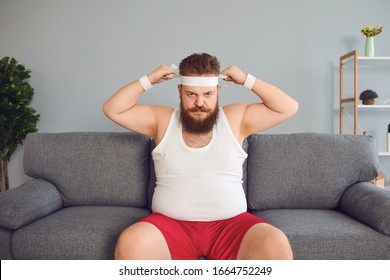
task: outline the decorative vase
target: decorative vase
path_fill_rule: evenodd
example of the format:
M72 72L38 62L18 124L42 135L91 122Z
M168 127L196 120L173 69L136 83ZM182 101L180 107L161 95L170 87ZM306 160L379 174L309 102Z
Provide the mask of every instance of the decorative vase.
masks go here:
M362 101L363 105L374 105L375 101L375 99L363 99Z
M366 37L365 52L365 56L372 57L374 56L374 38L375 37L370 36Z

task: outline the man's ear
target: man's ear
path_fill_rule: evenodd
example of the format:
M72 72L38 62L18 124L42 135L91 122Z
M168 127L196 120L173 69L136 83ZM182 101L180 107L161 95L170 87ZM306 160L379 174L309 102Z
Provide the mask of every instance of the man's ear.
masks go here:
M181 94L182 88L181 84L177 84L179 85L176 87L178 87L179 95Z

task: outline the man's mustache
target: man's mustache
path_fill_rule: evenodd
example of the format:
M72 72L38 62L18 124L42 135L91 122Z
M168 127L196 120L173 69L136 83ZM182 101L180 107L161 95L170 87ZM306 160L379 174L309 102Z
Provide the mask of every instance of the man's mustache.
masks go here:
M188 111L191 112L206 112L206 113L211 111L211 108L209 108L202 106L196 106L192 108L189 108Z

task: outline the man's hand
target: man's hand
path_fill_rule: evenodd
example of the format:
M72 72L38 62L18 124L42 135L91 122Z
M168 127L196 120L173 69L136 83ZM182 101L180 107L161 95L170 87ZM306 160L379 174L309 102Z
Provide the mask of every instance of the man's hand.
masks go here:
M221 72L221 74L223 74L227 76L227 77L223 79L226 81L230 81L235 83L236 84L244 85L246 78L246 74L237 67L233 65L226 68L226 69Z
M156 69L147 75L147 76L149 80L152 85L159 83L160 83L165 80L169 80L173 78L168 75L172 74L176 74L175 70L170 67L165 65L161 65Z

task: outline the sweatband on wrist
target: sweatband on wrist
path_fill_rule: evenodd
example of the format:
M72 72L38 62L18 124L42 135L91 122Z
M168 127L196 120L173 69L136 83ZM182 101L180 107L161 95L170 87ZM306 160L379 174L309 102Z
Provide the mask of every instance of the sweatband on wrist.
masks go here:
M144 90L145 91L146 91L152 88L153 86L150 82L147 76L148 75L145 75L139 79L139 81L141 84Z
M251 90L252 90L253 87L255 82L256 78L250 74L247 74L247 76L245 82L243 86L248 89Z

